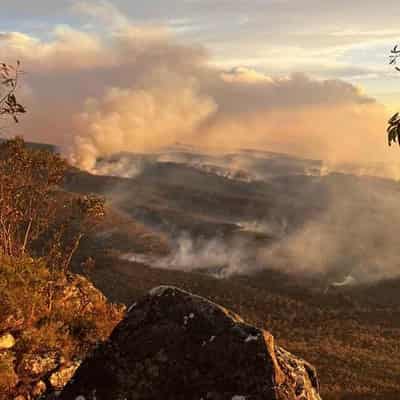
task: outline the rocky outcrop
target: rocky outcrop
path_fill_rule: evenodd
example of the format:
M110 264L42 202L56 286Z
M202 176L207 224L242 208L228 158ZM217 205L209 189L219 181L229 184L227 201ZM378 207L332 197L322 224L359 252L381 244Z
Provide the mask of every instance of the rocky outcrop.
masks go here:
M320 400L318 381L314 367L277 346L272 335L266 331L247 324L237 315L205 299L173 287L158 287L129 309L126 317L116 328L107 342L97 348L91 357L84 361L73 378L61 394L59 400L74 400L78 398L89 400L144 400L149 399L202 400Z
M7 350L13 348L15 344L15 340L13 336L9 333L7 333L0 336L0 351L3 350Z
M19 364L18 371L20 375L26 375L32 378L44 376L50 372L55 370L59 363L59 356L57 352L49 352L44 354L27 354L23 356L22 360Z
M72 363L69 365L65 365L55 372L50 376L49 381L52 387L57 390L61 390L69 381L75 373L79 366L80 366L80 362L79 361Z
M0 400L6 400L18 398L25 400L40 399L42 395L60 391L71 378L80 364L80 360L86 356L87 352L93 349L97 342L104 341L123 315L123 309L109 304L104 296L92 283L82 276L74 274L68 274L51 283L52 292L50 292L46 281L42 293L52 293L51 297L46 295L40 298L42 302L29 327L30 331L24 330L26 318L20 316L21 312L15 307L10 307L7 311L14 314L7 315L1 322L0 331ZM51 320L48 340L46 342L46 331L41 326ZM6 326L8 331L2 332L1 326ZM48 304L48 299L52 299L52 308ZM94 319L98 317L98 325Z

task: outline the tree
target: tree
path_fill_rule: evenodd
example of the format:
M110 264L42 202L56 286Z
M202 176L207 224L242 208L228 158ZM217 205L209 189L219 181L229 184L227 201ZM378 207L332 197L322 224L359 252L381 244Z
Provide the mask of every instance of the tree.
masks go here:
M3 116L10 117L17 123L19 122L18 116L26 112L25 107L20 104L17 100L16 95L16 90L18 86L21 74L20 63L18 60L15 66L8 64L4 63L0 63L0 116L5 117Z
M90 195L82 196L66 192L60 187L69 164L58 154L45 150L29 148L20 137L3 142L0 146L0 253L10 257L20 257L26 254L46 258L51 265L56 265L61 269L67 270L82 238L91 231L104 216L104 199Z
M87 231L87 225L95 226L97 219L102 217L104 213L104 200L90 196L67 196L60 186L63 180L65 172L68 166L65 160L58 154L43 150L36 150L26 145L23 139L17 138L0 143L0 253L9 257L20 257L26 254L43 257L49 260L49 264L56 265L63 270L67 269L80 241ZM21 74L20 61L14 66L0 62L0 117L11 117L17 124L19 114L26 113L25 108L17 101L16 94Z
M400 146L400 113L398 112L389 119L387 131L388 135L388 141L390 147L392 143L396 143L397 142ZM395 45L391 51L389 64L394 66L395 70L400 72L400 67L397 66L398 59L400 58L400 50L398 45Z
M62 181L66 165L59 155L41 150L28 149L21 137L1 143L0 148L0 246L3 253L10 256L23 254L31 241L40 237L48 228L56 213L56 196L58 184Z
M15 338L17 343L12 349L0 352L0 400L15 398L33 399L37 397L37 384L48 380L51 372L60 372L63 366L75 365L76 361L85 358L99 341L104 341L122 317L124 308L110 304L84 277L75 274L68 268L82 238L96 228L96 222L104 216L104 200L90 195L83 196L65 191L62 186L65 171L70 167L60 154L27 145L22 138L17 138L0 142L0 336L6 333ZM25 113L25 108L17 101L16 94L20 73L20 62L15 67L0 63L0 118L11 119L17 123L19 114ZM32 366L38 360L47 360L47 354L55 365L50 369L37 373Z

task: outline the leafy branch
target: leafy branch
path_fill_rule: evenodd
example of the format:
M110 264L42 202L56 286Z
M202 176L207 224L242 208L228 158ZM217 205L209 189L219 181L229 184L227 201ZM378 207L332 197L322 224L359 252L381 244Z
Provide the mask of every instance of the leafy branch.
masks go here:
M25 107L18 102L15 93L17 89L22 72L20 67L22 66L18 60L15 66L8 64L4 63L0 63L0 116L11 116L13 120L17 123L19 122L18 115L26 113Z
M396 112L389 120L387 129L388 139L388 143L390 147L392 143L396 143L396 142L400 145L400 112ZM399 45L395 45L393 49L391 50L389 58L389 65L393 65L396 71L400 71L400 67L396 66L400 57L400 50Z
M396 65L399 57L400 57L400 52L399 45L395 45L393 49L392 48L391 53L389 57L389 64L395 66L394 68L398 71L400 71L400 67L399 67Z

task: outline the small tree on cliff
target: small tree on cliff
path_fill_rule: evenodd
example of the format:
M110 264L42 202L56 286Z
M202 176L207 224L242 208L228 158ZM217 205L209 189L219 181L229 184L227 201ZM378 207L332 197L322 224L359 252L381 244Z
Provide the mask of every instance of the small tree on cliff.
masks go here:
M46 150L34 149L26 145L22 138L17 138L0 143L0 253L10 257L19 257L27 254L46 258L50 264L65 270L69 267L73 255L78 248L81 239L95 227L97 223L104 215L104 199L89 195L83 196L65 192L61 187L68 165L60 155Z
M20 137L0 144L0 239L2 253L10 256L23 254L31 240L40 236L54 216L56 199L54 194L57 186L61 181L66 167L64 161L57 155L38 150L28 149Z
M0 336L6 333L17 340L12 350L0 351L0 400L19 398L30 399L37 397L37 384L46 379L46 387L50 373L56 372L55 365L51 370L38 374L33 371L31 359L36 360L53 353L57 362L57 372L61 371L59 363L64 359L65 365L72 365L76 360L85 358L97 343L106 339L118 321L122 318L123 308L112 305L84 279L67 270L83 236L95 228L96 221L104 215L104 200L91 196L82 196L64 191L61 184L68 165L59 154L29 146L19 137L0 142ZM0 119L18 122L19 115L25 113L25 108L17 101L16 92L20 74L20 63L12 66L0 62Z
M26 145L23 139L17 138L0 143L0 254L10 257L19 257L27 254L40 256L48 259L49 264L56 265L63 270L67 269L84 233L89 225L93 226L98 218L102 217L104 213L104 200L91 196L76 196L68 195L59 189L68 166L64 159L58 154L44 150L34 149ZM19 61L15 66L0 62L0 118L10 118L17 124L19 115L26 112L25 108L18 101L16 95L21 73Z

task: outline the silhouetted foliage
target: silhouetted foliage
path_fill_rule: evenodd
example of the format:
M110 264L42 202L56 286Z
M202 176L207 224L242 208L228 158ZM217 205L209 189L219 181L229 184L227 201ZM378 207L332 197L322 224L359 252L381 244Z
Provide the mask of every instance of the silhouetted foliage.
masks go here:
M388 143L390 147L392 143L396 143L396 142L400 145L400 115L398 112L392 116L388 122L388 126L387 130L388 136ZM400 56L400 50L399 45L395 45L391 51L389 64L394 66L395 70L400 72L400 68L396 65Z
M17 124L19 120L17 116L26 112L25 107L19 103L16 97L15 93L18 86L21 73L20 64L18 60L15 66L8 64L4 63L0 63L0 116L8 116L12 118Z

